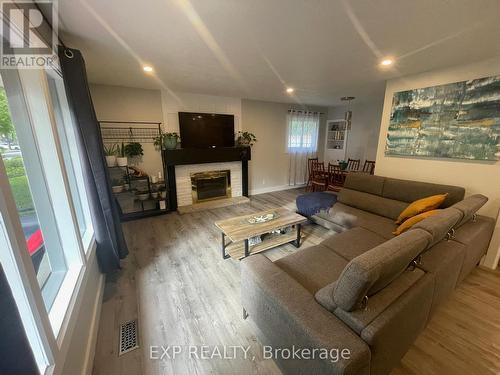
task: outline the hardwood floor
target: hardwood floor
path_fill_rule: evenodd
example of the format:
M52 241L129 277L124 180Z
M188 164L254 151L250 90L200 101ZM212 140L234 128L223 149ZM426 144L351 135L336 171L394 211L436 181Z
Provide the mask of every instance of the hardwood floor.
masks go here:
M275 207L295 208L295 197L304 191L297 189L253 196L250 203L182 215L172 214L126 223L124 227L130 254L123 264L123 270L107 279L94 364L94 375L131 374L135 375L180 374L281 374L274 362L262 358L261 348L254 334L254 326L250 319L242 320L241 313L239 283L239 262L232 259L222 260L220 248L220 233L213 223L218 220ZM392 374L500 374L500 273L476 269L461 285L440 309ZM213 359L189 360L187 345L208 345L212 351L215 346L222 349L222 345L251 347L246 360L241 351L235 360ZM141 348L118 357L118 324L135 318L139 319ZM168 346L181 345L183 352L174 359L150 359L150 346ZM316 244L329 235L328 231L320 226L306 225L303 230L305 236L302 248ZM264 252L273 261L298 249L289 244ZM163 355L159 347L154 356ZM168 352L172 357L172 346Z

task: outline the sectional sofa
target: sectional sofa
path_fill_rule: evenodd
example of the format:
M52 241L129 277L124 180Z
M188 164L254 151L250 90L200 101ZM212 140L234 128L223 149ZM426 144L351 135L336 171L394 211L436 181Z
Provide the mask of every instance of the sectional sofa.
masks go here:
M425 183L360 174L349 174L343 189L338 194L338 202L327 212L322 214L322 219L338 232L318 245L302 249L274 262L260 254L246 258L241 262L242 306L257 327L257 334L263 344L278 349L276 361L285 374L387 374L400 360L429 321L439 305L478 263L487 250L494 228L494 220L475 213L488 199L480 194L464 199L464 189L460 187ZM439 213L420 222L404 233L396 237L391 233L395 230L395 219L412 202L430 195L449 193ZM279 355L279 349L342 350L349 355L339 357L317 358L310 355L294 357Z

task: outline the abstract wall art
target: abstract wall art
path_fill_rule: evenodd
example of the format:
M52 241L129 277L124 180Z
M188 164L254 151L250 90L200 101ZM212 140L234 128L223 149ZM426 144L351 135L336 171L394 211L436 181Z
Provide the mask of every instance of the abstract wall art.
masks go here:
M475 160L500 160L500 76L496 76L398 92L394 94L385 152L386 155L396 155L441 158L455 158Z

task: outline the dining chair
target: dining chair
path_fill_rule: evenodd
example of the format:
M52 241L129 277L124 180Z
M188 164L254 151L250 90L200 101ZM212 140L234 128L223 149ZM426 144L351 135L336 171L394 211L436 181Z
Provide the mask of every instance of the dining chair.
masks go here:
M306 191L312 190L312 166L313 162L318 162L318 157L314 157L316 158L308 158L307 161L307 171L308 175L307 178Z
M326 190L326 186L328 181L328 176L326 172L325 174L324 162L313 161L312 164L312 191L322 191Z
M376 161L366 160L365 161L363 167L362 172L372 174L374 174L375 162Z
M328 178L327 191L333 191L338 192L343 187L345 178L345 175L341 168L338 164L333 164L329 163L328 166Z
M358 171L359 169L360 163L360 159L350 159L349 157L348 162L348 164L346 169L349 171Z

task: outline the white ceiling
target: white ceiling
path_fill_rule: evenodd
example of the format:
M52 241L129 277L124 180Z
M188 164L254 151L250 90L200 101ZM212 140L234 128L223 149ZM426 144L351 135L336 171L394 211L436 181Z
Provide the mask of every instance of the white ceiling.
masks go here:
M385 79L475 61L500 55L500 0L230 0L68 0L59 2L61 37L70 46L80 49L84 55L90 82L144 88L167 88L171 90L285 102L324 105L337 105L341 96L354 95L359 103L383 92ZM384 72L378 66L379 59L388 55L397 57L397 66ZM154 65L156 78L144 73L140 67L144 63ZM296 88L295 98L284 93L285 84Z

